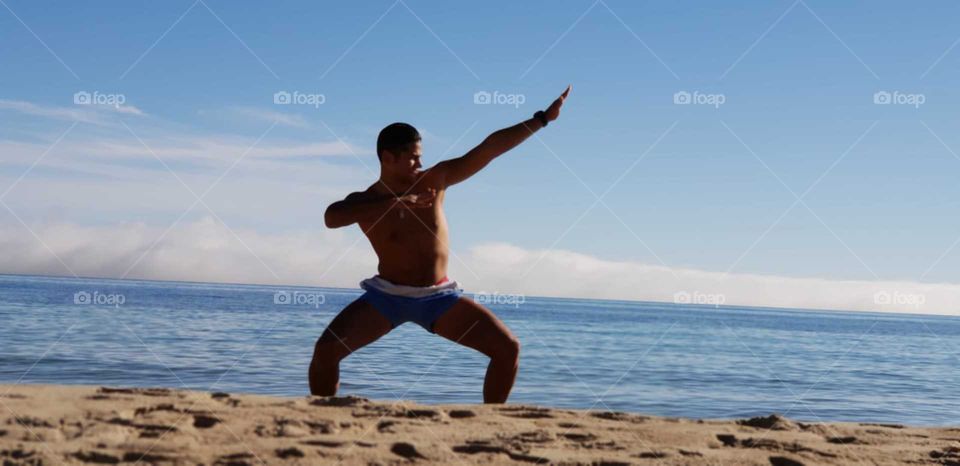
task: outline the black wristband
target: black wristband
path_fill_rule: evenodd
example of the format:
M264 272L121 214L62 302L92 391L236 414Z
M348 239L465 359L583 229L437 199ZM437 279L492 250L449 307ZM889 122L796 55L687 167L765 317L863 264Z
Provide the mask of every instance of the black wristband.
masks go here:
M548 125L548 121L545 115L544 111L541 110L536 112L532 115L542 123L543 127L545 127Z

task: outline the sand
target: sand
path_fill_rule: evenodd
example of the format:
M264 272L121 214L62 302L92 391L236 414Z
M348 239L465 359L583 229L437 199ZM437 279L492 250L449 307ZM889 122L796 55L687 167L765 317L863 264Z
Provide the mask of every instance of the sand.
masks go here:
M0 385L0 465L115 464L253 465L258 464L331 464L356 465L421 464L553 464L616 465L624 464L759 465L842 464L925 464L960 465L960 428L927 428L859 423L802 423L776 416L743 420L699 420L657 417L628 413L559 409L522 405L424 405L370 401L359 397L310 397L290 398L174 390L40 385Z

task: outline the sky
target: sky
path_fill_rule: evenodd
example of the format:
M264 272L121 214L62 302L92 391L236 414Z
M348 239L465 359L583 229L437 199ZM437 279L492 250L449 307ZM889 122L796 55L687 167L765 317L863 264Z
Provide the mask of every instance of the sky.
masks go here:
M353 287L376 271L376 257L356 226L329 231L322 221L325 206L374 182L379 172L374 147L377 131L393 121L409 121L424 134L424 165L464 154L491 132L526 119L573 84L561 118L448 193L445 206L451 233L450 275L468 290L537 295L807 308L960 314L960 183L960 136L955 129L960 98L954 84L960 75L960 35L954 26L960 3L934 0L912 9L899 2L798 0L725 2L543 1L470 4L419 0L351 2L104 1L43 3L2 0L0 6L0 210L0 273Z

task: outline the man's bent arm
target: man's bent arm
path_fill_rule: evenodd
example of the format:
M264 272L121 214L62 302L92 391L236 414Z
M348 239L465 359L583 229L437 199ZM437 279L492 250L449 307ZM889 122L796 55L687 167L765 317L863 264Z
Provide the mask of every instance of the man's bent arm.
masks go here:
M338 228L365 221L376 221L381 217L398 202L399 198L389 194L385 195L364 195L353 193L343 200L335 202L327 208L324 216L326 227L331 228Z

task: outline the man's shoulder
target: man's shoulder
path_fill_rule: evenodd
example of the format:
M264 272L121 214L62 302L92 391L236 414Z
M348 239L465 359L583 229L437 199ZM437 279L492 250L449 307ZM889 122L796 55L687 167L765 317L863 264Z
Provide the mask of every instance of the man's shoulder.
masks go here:
M374 188L374 185L372 185L361 191L352 192L346 196L346 200L361 200L370 198L374 197L378 194Z
M445 171L447 165L443 164L447 161L441 161L423 172L420 179L417 181L416 186L420 188L433 188L439 190L445 189Z

